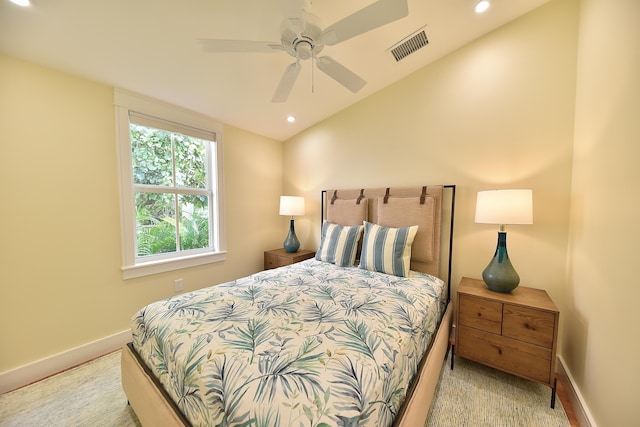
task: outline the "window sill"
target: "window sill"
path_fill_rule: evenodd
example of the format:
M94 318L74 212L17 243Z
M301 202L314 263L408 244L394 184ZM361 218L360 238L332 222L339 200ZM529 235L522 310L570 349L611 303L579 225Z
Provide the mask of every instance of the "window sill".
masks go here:
M125 266L121 268L124 280L151 275L161 273L222 261L226 260L226 251L220 252L194 255L177 259L162 260L145 263L141 263L133 266Z

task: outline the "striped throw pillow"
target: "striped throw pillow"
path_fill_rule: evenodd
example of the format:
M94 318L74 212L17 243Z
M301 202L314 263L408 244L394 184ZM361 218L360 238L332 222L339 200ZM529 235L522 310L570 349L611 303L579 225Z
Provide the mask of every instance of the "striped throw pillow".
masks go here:
M364 221L364 233L361 257L359 267L363 269L389 274L402 277L408 277L410 269L411 247L419 226L414 226L399 228L384 227L377 224L371 223Z
M332 263L341 266L353 266L356 255L358 242L363 230L363 226L342 226L325 220L322 227L320 246L316 254L316 260Z

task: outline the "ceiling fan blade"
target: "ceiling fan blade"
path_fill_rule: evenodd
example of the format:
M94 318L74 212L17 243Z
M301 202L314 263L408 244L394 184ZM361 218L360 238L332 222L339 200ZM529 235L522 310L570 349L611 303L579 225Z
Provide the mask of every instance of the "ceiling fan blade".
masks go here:
M317 58L316 63L319 69L326 74L348 89L353 93L356 93L366 85L366 81L339 63L327 56Z
M299 62L296 62L289 65L286 69L284 73L273 97L271 102L277 103L286 101L293 86L301 69Z
M284 21L283 26L287 29L289 30L296 35L301 34L304 30L305 24L303 19L301 18L289 18Z
M198 39L197 41L203 50L214 53L241 52L266 53L283 51L284 49L280 42L269 42L259 41L237 40L208 39Z
M407 0L380 0L354 13L326 28L322 34L322 39L326 45L333 45L387 24L407 16L408 14L408 7Z

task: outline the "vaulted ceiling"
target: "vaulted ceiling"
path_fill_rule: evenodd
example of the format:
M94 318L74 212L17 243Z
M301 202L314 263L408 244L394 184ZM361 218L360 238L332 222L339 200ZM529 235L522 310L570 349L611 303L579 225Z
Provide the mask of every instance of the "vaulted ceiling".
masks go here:
M203 113L225 123L278 140L284 140L391 84L477 38L541 5L549 0L493 0L490 9L481 15L474 12L475 0L408 0L408 15L395 21L332 46L325 46L322 52L355 73L368 83L355 94L303 59L300 63L302 68L286 102L273 103L272 98L285 70L295 59L284 51L232 53L207 52L197 43L198 39L252 40L279 44L283 22L303 9L319 18L320 28L325 28L374 3L370 0L120 0L97 1L77 0L33 0L30 7L20 7L7 0L0 0L0 52L68 73L159 99ZM423 29L429 41L426 46L397 62L390 49ZM294 124L286 121L288 114L296 117Z

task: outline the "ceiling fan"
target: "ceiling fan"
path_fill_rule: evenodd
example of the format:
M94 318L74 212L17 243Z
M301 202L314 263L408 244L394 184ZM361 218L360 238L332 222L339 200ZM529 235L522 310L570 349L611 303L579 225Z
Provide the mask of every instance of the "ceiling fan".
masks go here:
M325 28L321 28L317 17L303 9L295 16L286 18L281 26L281 42L273 42L242 40L202 39L197 41L205 51L221 53L226 52L266 53L285 52L294 57L297 61L287 66L271 102L285 102L301 70L300 62L309 59L315 60L317 68L355 94L366 85L366 81L344 66L328 56L318 56L325 46L332 46L402 18L408 15L407 0L379 0Z

